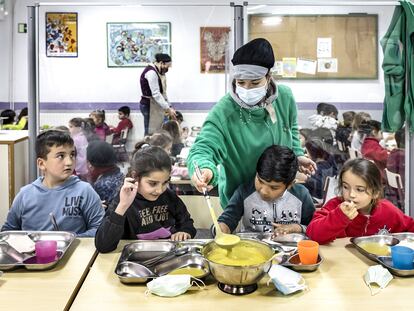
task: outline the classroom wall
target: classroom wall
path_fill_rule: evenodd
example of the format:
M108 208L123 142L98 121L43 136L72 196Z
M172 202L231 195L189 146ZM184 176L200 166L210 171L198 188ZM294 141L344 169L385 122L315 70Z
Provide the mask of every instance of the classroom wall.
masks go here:
M4 15L4 12L0 12L0 102L9 102L10 96L10 85L9 81L11 68L9 67L11 63L11 35L12 31L11 31L13 16L13 10L9 6L11 2L7 1L7 8L12 10L7 10L8 15Z
M126 103L133 109L132 117L135 122L134 139L142 137L142 117L137 106L141 93L137 80L143 68L108 68L106 64L106 22L129 21L171 21L173 66L167 75L168 81L168 94L171 102L184 111L184 116L190 124L200 125L205 118L209 109L225 92L226 78L225 74L201 74L199 67L199 30L201 26L232 26L233 10L228 6L216 6L225 1L210 1L211 6L152 6L148 7L126 6L77 6L40 6L40 29L44 29L44 12L73 11L78 12L79 20L79 58L49 58L45 56L44 32L40 31L40 97L42 104L41 123L50 125L65 124L71 117L85 115L98 107L106 108L108 112L108 123L116 124L116 108ZM299 124L304 127L308 126L307 117L314 113L317 103L322 101L335 104L341 112L346 110L367 111L380 121L384 90L382 69L379 69L379 80L322 80L280 81L291 87L298 104L299 116ZM394 8L390 6L351 6L313 7L293 6L287 7L250 5L246 11L249 13L306 14L341 14L366 12L372 14L378 14L378 40L383 36L390 22ZM17 108L24 106L27 99L27 69L26 45L27 35L19 35L15 37L14 50L14 96L13 101L17 103ZM35 4L33 0L17 0L14 24L26 21L26 6ZM379 48L378 53L379 67L382 61L382 52ZM195 0L190 3L205 4L203 0ZM0 21L0 33L5 29ZM0 97L0 102L5 100Z

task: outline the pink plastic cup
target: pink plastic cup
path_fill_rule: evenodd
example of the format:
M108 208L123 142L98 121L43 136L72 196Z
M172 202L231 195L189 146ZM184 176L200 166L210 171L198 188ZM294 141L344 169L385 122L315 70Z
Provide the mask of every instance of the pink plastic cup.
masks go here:
M57 241L53 240L44 240L40 241L35 242L35 250L37 261L37 263L47 263L52 262L56 260L57 250Z

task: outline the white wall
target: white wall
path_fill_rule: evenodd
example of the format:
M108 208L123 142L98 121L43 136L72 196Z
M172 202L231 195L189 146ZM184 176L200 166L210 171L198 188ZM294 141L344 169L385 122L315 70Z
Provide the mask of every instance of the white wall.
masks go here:
M106 49L106 22L141 22L150 21L171 22L172 53L173 65L167 76L168 82L168 94L171 102L216 102L225 92L225 74L201 74L199 64L200 47L199 38L200 26L230 26L232 22L232 10L230 6L221 7L203 6L168 7L106 6L40 6L40 94L41 101L52 102L138 102L140 98L139 77L144 68L107 68ZM79 56L75 58L49 58L45 56L44 16L45 12L78 12L78 30ZM26 61L16 63L15 69L16 73L15 82L23 83L27 80L26 73ZM26 14L22 7L33 1L20 1L18 13L16 19L24 21ZM25 50L26 42L20 37L14 49L18 55ZM18 89L20 93L16 94L15 101L27 101L27 90Z
M138 81L142 68L106 68L106 22L161 21L171 21L173 66L168 75L168 92L171 102L215 102L224 94L225 76L221 74L199 74L199 30L201 26L232 26L233 10L228 6L172 6L168 7L150 6L139 7L135 6L63 6L42 6L40 11L41 21L40 29L44 29L44 12L49 11L77 11L79 19L79 58L45 58L44 31L40 32L41 101L52 102L117 102L138 103L140 96ZM379 67L379 80L330 80L282 81L292 88L297 102L370 103L381 103L384 95L383 74ZM250 5L248 13L304 14L344 14L362 12L378 15L378 40L384 35L391 20L394 6L348 6L314 7L292 6L288 7L268 6L255 9L256 5ZM15 102L27 102L27 89L21 86L27 86L26 35L16 36L14 51L15 63L14 67L15 77L14 82ZM17 0L15 23L26 21L26 6L35 4L33 0ZM199 125L206 116L206 112L186 112L184 116L190 123ZM133 109L137 123L135 137L141 137L142 127L141 116L136 105ZM45 123L54 125L58 119L56 113L49 111L42 119ZM301 110L299 114L299 123L306 128L308 115L315 111ZM380 120L382 114L380 110L371 110L373 117ZM74 111L63 116L68 120L78 114ZM382 64L382 52L379 45L378 56L378 64ZM195 0L190 2L204 4L204 0ZM215 1L208 2L226 4L226 1ZM344 106L341 112L347 110Z
M13 16L13 11L10 6L10 2L6 1L7 5L8 16L1 13L0 17L0 102L8 102L9 100L10 94L9 90L10 86L9 80L11 68L10 69L11 59L11 31Z
M41 6L41 22L40 29L44 29L44 11L75 11L79 13L79 57L74 59L68 58L46 58L44 51L44 38L43 31L40 32L41 100L54 102L65 101L100 102L136 102L139 98L140 92L138 84L138 78L142 68L106 68L106 22L123 21L170 21L172 26L172 46L173 66L168 75L168 91L171 102L215 102L224 92L224 75L211 74L205 75L199 73L199 26L232 26L232 11L230 7L198 7L194 6L148 7L116 7L108 6L100 7L69 7ZM382 70L379 70L380 75L378 80L337 81L333 80L323 81L293 81L283 82L291 87L298 102L381 102L384 94ZM365 12L379 15L378 38L383 36L390 22L394 8L390 6L377 6L287 7L267 6L256 10L248 10L254 13L303 14L345 14L353 12ZM27 101L27 90L17 85L25 85L26 77L26 38L18 36L15 46L15 56L18 61L15 65L15 101ZM26 19L26 6L34 1L24 0L17 2L16 23ZM379 65L382 61L382 53L379 48Z

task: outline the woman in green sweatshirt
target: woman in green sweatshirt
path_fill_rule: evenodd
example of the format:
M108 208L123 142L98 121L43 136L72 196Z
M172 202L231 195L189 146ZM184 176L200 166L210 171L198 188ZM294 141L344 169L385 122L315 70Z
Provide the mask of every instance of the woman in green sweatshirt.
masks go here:
M253 179L258 158L268 146L276 144L286 146L293 149L298 158L301 171L309 174L315 170L316 165L309 159L303 156L303 151L300 145L297 120L297 107L291 91L288 87L276 84L271 77L270 70L273 66L275 61L272 47L267 40L260 38L251 41L237 50L232 58L233 68L233 74L232 89L214 107L210 112L203 126L201 131L191 149L187 161L190 175L194 184L200 192L204 186L209 189L218 184L221 206L225 208L230 197L239 185ZM194 174L194 161L199 166L202 172L201 180Z

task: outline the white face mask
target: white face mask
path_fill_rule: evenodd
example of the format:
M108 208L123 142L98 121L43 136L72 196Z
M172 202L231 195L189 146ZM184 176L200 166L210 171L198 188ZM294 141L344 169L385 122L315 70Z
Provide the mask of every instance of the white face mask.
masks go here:
M166 275L157 278L147 283L147 287L149 292L159 296L168 297L172 297L180 295L186 292L191 286L191 275Z
M369 288L371 292L371 295L375 295L379 293L382 289L384 289L393 278L393 277L389 271L380 265L376 265L368 268L368 270L364 277L365 282ZM377 284L380 288L378 290L374 292L371 286L372 282L373 283Z
M147 283L148 292L159 296L166 297L172 297L180 295L184 293L194 284L201 288L196 282L191 282L191 276L187 274L185 275L165 275L157 278ZM194 278L196 280L200 282L204 287L205 285L201 280Z
M268 274L275 286L279 291L285 295L288 295L298 291L306 289L307 287L303 278L300 274L280 265L274 264L269 271Z
M246 89L236 84L236 93L241 100L247 105L249 106L253 106L255 105L261 100L265 97L267 90L267 82L266 84L260 87L250 89Z

